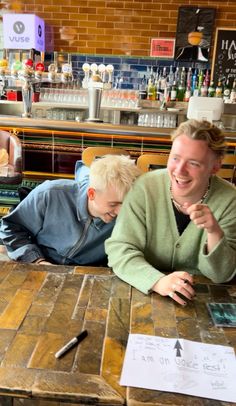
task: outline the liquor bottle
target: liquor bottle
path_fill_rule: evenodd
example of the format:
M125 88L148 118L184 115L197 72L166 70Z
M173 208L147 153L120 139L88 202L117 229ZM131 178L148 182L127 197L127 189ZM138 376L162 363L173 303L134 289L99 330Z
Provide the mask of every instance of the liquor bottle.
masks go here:
M212 81L211 80L210 85L208 89L208 97L215 97L216 90L214 85L214 81Z
M193 75L192 74L191 87L192 93L194 96L194 92L198 87L197 77L198 77L197 73L197 69L195 69Z
M184 97L184 101L187 102L188 102L191 96L191 89L190 85L187 85L187 87L185 91Z
M186 74L185 67L182 67L182 69L180 75L180 80L185 87L186 81Z
M159 87L160 89L160 80L159 71L157 71L155 77L154 86L155 84L156 94L156 98L157 102L159 100L160 92Z
M236 80L235 78L233 84L230 94L230 102L232 103L236 103Z
M139 98L142 99L142 100L147 98L147 84L146 77L144 74L144 77L143 77L139 86Z
M227 102L225 103L229 102L230 98L230 92L229 79L227 79L223 89L223 98L224 102Z
M171 101L176 101L177 94L177 90L176 83L174 80L172 87L171 85L170 98Z
M172 65L170 67L168 77L167 75L168 87L169 87L171 88L174 82L174 74L173 70Z
M156 100L156 88L153 82L153 79L151 78L150 77L148 81L147 92L147 99L150 100Z
M158 84L157 92L159 93L159 100L162 101L167 87L167 76L166 67L164 67L162 72L160 71L159 79Z
M203 72L201 69L198 76L198 83L199 95L201 92L201 88L203 84L204 79Z
M164 67L163 70L160 80L160 86L161 92L165 93L164 92L164 91L167 86L167 76L166 67Z
M174 80L176 83L176 85L177 87L180 81L180 73L179 68L177 65L174 75Z
M185 92L185 86L183 82L181 81L178 86L177 89L177 100L179 101L183 101Z
M222 98L223 92L223 90L221 80L218 80L218 83L216 88L215 97Z
M208 93L208 89L205 79L204 80L204 81L201 87L200 92L200 96L203 97L207 97Z
M187 82L187 87L189 86L191 89L192 75L192 69L190 66L188 70L186 82Z
M209 87L210 83L210 74L208 68L205 75L205 81L207 88Z

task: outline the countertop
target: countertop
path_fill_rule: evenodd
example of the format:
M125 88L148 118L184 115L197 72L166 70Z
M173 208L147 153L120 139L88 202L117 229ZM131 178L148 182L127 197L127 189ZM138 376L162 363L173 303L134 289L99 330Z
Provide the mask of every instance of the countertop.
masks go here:
M15 116L6 116L0 115L0 127L10 127L42 129L60 131L81 132L86 133L109 134L123 135L145 137L159 137L165 139L170 139L170 135L174 129L172 128L163 128L145 127L134 125L115 125L107 123L93 122L61 121L43 119L33 118L26 118ZM235 141L236 136L236 131L228 129L224 131L227 139Z

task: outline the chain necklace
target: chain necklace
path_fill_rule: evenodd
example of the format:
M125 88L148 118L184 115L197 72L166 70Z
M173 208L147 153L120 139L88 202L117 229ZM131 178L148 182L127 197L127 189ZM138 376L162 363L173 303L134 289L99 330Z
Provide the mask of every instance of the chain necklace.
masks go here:
M183 208L184 205L177 202L174 198L172 192L172 188L170 185L170 197L172 202L178 211L181 212ZM206 198L209 192L210 186L210 180L207 187L207 188L204 194L200 200L195 203L196 204L202 204Z

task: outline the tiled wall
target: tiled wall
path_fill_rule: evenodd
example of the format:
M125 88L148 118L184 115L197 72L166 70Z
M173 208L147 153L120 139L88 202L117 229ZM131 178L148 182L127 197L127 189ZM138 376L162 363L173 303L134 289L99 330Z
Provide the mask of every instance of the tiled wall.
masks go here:
M54 50L85 54L107 55L148 56L150 51L150 39L159 37L166 38L175 38L178 9L181 5L187 6L212 7L216 8L216 16L215 27L236 27L236 0L202 0L198 1L192 0L89 0L2 0L0 4L0 14L12 12L23 13L33 13L44 19L54 38L54 44L50 44Z
M115 69L114 74L115 82L122 78L122 87L130 88L137 87L144 75L148 76L148 72L151 67L176 66L177 64L172 60L160 60L149 57L151 38L175 38L178 10L181 5L187 6L212 7L216 8L216 14L215 27L236 27L236 0L217 1L209 0L159 0L74 0L5 0L0 2L0 17L5 13L34 13L45 20L47 29L47 46L50 51L69 52L72 54L73 69L79 74L81 80L83 76L82 68L83 62L94 63L113 64ZM193 66L205 69L210 68L210 64L196 64ZM49 52L47 56L48 61L53 60L53 53ZM189 67L189 63L177 62L179 66ZM4 47L0 28L0 48ZM53 42L49 39L53 37Z
M168 60L145 57L100 56L94 55L84 55L72 54L73 69L79 73L80 80L84 75L82 68L83 63L89 63L106 64L104 65L112 64L114 68L113 80L114 86L126 89L138 89L139 85L144 77L149 78L151 70L155 71L159 68L167 67L167 72L169 72L169 66L172 65L174 69L177 66L181 67L183 66L187 67L192 66L202 69L206 69L210 68L209 64L203 63L204 64L198 63L176 62L172 60Z

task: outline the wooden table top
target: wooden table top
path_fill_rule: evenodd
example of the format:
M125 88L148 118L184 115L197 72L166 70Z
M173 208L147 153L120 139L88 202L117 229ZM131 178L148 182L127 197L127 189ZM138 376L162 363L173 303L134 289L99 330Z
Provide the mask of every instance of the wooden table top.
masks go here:
M218 285L210 284L205 277L197 277L195 287L197 294L193 302L184 307L177 305L168 297L162 297L156 294L147 296L121 281L107 268L48 266L1 262L0 269L0 396L30 399L32 406L39 399L56 406L66 401L71 404L114 405L140 406L145 405L187 405L196 406L233 404L179 394L135 388L120 387L119 381L129 332L174 338L178 337L208 343L233 346L236 352L236 329L225 329L213 327L205 303L210 301L223 302L236 302L236 284ZM55 358L56 351L85 328L89 336L59 360Z

